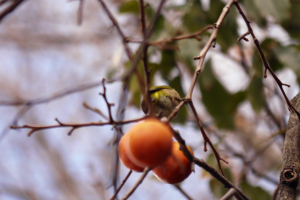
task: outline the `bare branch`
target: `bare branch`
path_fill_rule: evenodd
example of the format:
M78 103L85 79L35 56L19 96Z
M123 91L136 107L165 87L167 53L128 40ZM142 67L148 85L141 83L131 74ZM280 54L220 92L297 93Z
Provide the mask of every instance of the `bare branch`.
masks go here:
M103 112L96 108L93 108L90 106L85 102L83 102L83 106L87 109L92 111L98 114L107 120L109 120L109 119Z
M109 117L109 122L112 122L113 124L114 121L112 117L111 107L115 105L113 104L108 102L106 94L105 79L102 80L103 85L102 83L103 89L103 93L100 93L101 97L102 95L107 105L108 110L109 114L108 119Z
M185 143L185 141L181 136L177 130L173 130L173 135L180 144L180 149L184 154L190 162L194 162L197 165L205 170L209 173L221 183L225 186L224 187L229 189L231 188L233 188L239 193L234 196L239 200L249 200L249 199L242 191L237 188L221 174L214 168L210 166L201 159L194 157L188 149Z
M186 98L189 102L192 97L193 90L195 86L199 75L200 75L204 61L206 55L211 45L216 41L219 28L224 20L235 0L230 0L224 8L217 21L214 25L214 29L208 41L204 47L201 51L199 55L193 59L199 59L199 61L190 86L188 93L185 98Z
M144 169L144 171L142 175L138 181L136 183L125 196L125 197L121 199L124 200L125 200L129 198L134 192L137 188L143 181L147 175L148 173L151 169L147 167Z
M174 187L182 194L189 200L190 200L194 199L188 195L181 187L181 186L177 184L173 184Z
M201 38L197 38L197 36L210 29L211 29L215 28L211 25L209 25L207 26L201 30L195 33L187 35L175 37L176 38L171 38L159 41L151 42L150 41L149 45L156 45L169 42L180 40L186 39L195 38L198 40Z
M101 79L101 81L97 81L85 84L68 89L65 89L57 92L47 97L33 99L31 100L26 100L6 101L0 101L0 106L17 106L24 105L31 106L44 103L48 103L49 102L63 97L74 93L80 92L100 86L103 84ZM112 83L116 81L123 80L119 78L115 78L117 79L114 79L106 81L106 83Z
M219 200L228 200L237 193L235 189L233 188L229 189L228 192Z
M77 13L77 24L79 27L82 23L83 19L83 11L85 0L79 0L79 5Z
M220 160L222 160L226 163L228 162L226 161L220 157L218 153L215 149L205 133L192 102L192 96L193 90L195 86L199 75L200 75L204 61L206 55L211 45L213 45L216 41L219 28L222 23L223 22L231 7L236 0L230 0L224 8L217 21L214 25L214 29L208 41L198 56L193 59L199 59L199 61L196 69L194 73L190 87L188 92L186 96L173 111L168 117L168 122L170 122L176 115L184 104L185 103L189 103L197 120L200 129L204 139L204 151L206 151L206 142L208 142L212 149L217 160L219 168L223 175L223 172L221 168Z
M249 40L245 37L251 33L249 31L247 32L241 36L239 37L237 41L239 41L243 39L244 40L248 42Z
M234 4L238 10L245 22L247 26L248 30L248 31L251 35L258 50L261 58L263 62L264 66L264 78L268 77L267 76L266 71L269 70L269 71L273 77L280 89L285 99L288 106L289 110L293 110L297 115L300 121L300 114L293 106L286 95L284 91L282 86L288 86L289 88L289 85L281 82L282 81L278 78L269 65L261 48L259 42L254 33L250 25L250 21L247 18L245 14L242 10L237 0L235 0L234 3Z
M150 115L153 115L154 113L153 106L152 108L151 101L149 92L150 88L150 72L148 68L148 59L147 55L148 47L148 43L144 48L143 50L142 59L144 70L146 80L145 81L145 87L143 92L145 101L149 109L150 113ZM148 40L147 36L146 23L145 17L144 2L143 0L139 0L140 4L140 13L141 17L140 17L142 28L143 41L147 41Z
M33 126L29 125L17 126L13 125L9 128L14 129L32 129L30 132L29 136L34 132L46 129L59 128L70 127L75 129L84 127L95 126L114 125L120 125L137 122L138 121L143 120L147 118L147 115L146 117L138 118L138 119L119 121L100 122L83 123L83 124L78 123L74 124L64 123L60 122L58 119L54 119L58 122L58 125L42 126Z
M114 200L119 192L126 182L132 173L132 171L131 169L120 185L117 189L113 196L110 198L110 200Z
M4 12L0 13L0 22L9 14L15 10L19 5L25 1L26 0L14 0L14 2L4 10L2 11ZM6 2L8 1L2 1L0 5Z
M192 109L194 115L197 121L197 123L199 127L203 137L204 143L204 151L206 151L206 143L208 143L213 151L214 154L218 163L219 168L222 174L224 175L221 165L220 160L221 160L227 164L229 163L226 160L222 159L218 152L217 151L214 147L212 143L205 132L205 131L200 120L196 110L192 101L190 101L189 104Z

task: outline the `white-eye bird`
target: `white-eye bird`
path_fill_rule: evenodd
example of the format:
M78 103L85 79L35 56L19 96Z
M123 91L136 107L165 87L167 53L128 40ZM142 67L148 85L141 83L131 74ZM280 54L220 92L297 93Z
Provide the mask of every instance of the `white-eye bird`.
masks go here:
M167 117L171 114L174 108L179 104L181 100L180 96L177 91L172 88L168 86L163 85L161 86L154 86L150 88L149 93L151 102L153 107L154 113L156 115L160 118ZM149 114L150 111L148 106L145 100L145 98L143 98L141 106L142 106L142 109L145 114Z

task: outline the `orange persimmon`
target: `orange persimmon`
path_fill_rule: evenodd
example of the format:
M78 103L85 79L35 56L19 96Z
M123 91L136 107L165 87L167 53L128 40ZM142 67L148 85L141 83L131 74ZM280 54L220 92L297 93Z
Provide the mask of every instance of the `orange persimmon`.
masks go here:
M191 164L189 161L180 149L180 144L177 142L173 142L172 151L171 155L169 156L165 162L161 165L152 170L153 172L160 180L170 184L174 184L179 183L186 179L191 173ZM188 147L189 151L193 154L192 150Z
M128 144L129 136L130 134L126 133L121 139L119 143L118 151L120 160L121 160L125 167L129 168L131 170L138 172L143 172L144 168L138 166L133 163L128 157L126 152L128 152Z
M143 122L137 124L126 134L129 134L128 149L127 155L130 160L136 165L143 168L148 167L153 168L163 163L171 153L172 145L172 131L170 127L166 124L157 119L150 118L152 119L147 119Z

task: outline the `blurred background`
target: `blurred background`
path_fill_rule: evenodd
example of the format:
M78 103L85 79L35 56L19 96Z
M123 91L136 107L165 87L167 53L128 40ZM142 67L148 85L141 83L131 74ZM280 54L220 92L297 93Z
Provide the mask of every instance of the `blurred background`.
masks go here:
M129 171L121 163L115 171L115 132L112 126L94 127L85 127L75 130L71 136L67 135L71 128L58 128L39 131L27 138L28 129L10 130L10 125L50 125L57 124L55 118L64 123L82 123L106 121L104 117L84 107L84 103L108 115L106 103L99 93L104 91L101 85L102 79L111 80L121 76L130 66L121 39L98 1L94 0L83 1L82 23L78 25L78 12L81 1L54 0L50 1L28 0L20 4L14 11L3 18L0 24L0 199L6 200L29 199L57 200L94 199L108 199L114 194L113 175L117 175L118 185ZM204 67L196 86L192 98L204 127L217 150L230 163L222 166L227 178L240 188L251 199L270 199L278 183L282 160L281 150L289 116L289 112L283 96L271 75L264 79L262 62L250 36L246 36L250 42L237 42L238 37L248 31L245 23L233 5L219 31L216 47L209 50ZM300 2L296 0L272 0L256 1L244 0L239 2L248 17L270 65L282 82L292 86L284 89L289 99L293 98L299 91L300 71L300 12ZM183 98L188 91L197 62L192 59L198 55L210 36L211 31L207 31L200 36L201 42L194 38L153 45L148 49L149 67L151 71L151 85L169 85L177 90ZM228 1L214 0L168 0L156 24L150 41L152 42L189 34L202 30L205 26L214 24ZM134 52L140 44L130 41L142 41L138 1L106 0L105 2L129 40L129 45ZM217 163L209 147L207 152L203 152L203 140L195 119L189 107L185 105L172 122L172 126L179 131L190 147L194 150L194 154L217 169ZM196 165L195 171L179 186L192 199L219 199L228 191L220 183ZM130 199L188 199L177 187L160 182L151 172ZM134 119L144 116L140 106L142 95L137 77L133 75L130 80L124 119ZM108 101L116 105L111 108L116 118L123 86L122 80L106 84ZM133 173L117 197L122 198L140 177L140 173ZM146 9L147 25L153 17L160 0L149 0ZM0 14L16 1L0 1ZM36 103L30 106L23 103L32 100ZM125 134L131 125L127 125L122 127ZM138 68L142 71L141 63Z

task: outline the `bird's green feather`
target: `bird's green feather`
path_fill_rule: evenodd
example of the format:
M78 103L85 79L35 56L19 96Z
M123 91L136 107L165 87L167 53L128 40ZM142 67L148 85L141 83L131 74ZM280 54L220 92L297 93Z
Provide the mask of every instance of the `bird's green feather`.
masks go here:
M163 85L161 86L155 86L151 87L149 91L150 93L151 94L156 92L157 91L164 89L174 89L169 86Z

